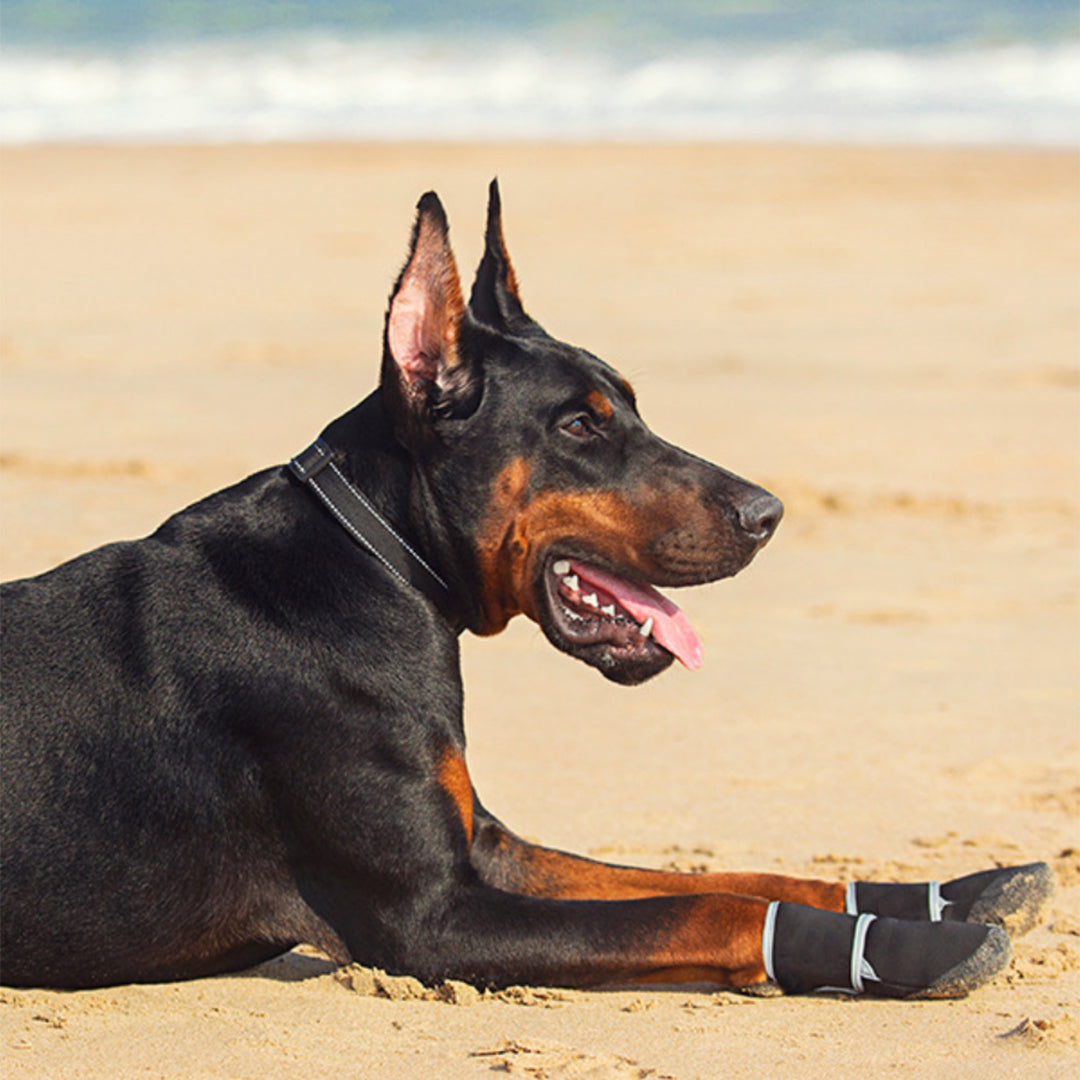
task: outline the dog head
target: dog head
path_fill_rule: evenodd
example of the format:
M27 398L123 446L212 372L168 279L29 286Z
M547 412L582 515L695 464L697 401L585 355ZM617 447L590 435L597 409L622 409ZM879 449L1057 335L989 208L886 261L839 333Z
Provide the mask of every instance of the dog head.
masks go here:
M613 681L636 684L664 670L676 657L690 668L700 664L701 644L682 612L654 587L694 585L730 576L745 567L779 524L783 506L767 492L662 440L644 425L630 384L597 356L553 338L526 313L504 240L498 186L490 187L485 249L467 305L464 300L442 206L434 192L420 199L408 259L392 293L386 318L380 392L398 438L414 462L414 497L423 507L425 543L453 590L464 624L480 635L498 632L519 612L537 621L554 646L592 665Z

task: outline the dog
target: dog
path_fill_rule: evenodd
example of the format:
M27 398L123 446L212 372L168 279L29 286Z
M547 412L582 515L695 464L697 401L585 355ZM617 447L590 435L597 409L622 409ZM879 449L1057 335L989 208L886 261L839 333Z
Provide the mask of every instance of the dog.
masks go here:
M640 419L631 385L598 357L554 338L526 313L503 236L499 188L491 182L483 258L465 303L441 202L431 191L419 200L407 260L388 301L379 386L287 464L261 472L176 514L145 540L107 545L40 576L2 587L2 903L0 977L8 984L72 988L193 978L250 967L305 942L340 963L357 961L432 982L452 977L483 986L710 982L718 986L803 992L825 988L890 997L958 997L988 980L1009 961L1009 935L1033 926L1053 886L1045 863L920 884L837 883L760 873L679 874L608 865L526 843L487 812L472 786L465 758L459 634L494 635L519 613L537 622L552 645L621 684L642 683L677 661L695 668L701 646L686 617L656 586L690 586L738 574L773 535L784 508L771 493L660 439Z

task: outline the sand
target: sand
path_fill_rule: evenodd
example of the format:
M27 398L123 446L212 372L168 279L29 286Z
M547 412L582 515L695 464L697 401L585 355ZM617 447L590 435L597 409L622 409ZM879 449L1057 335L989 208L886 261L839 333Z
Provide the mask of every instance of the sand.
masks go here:
M414 985L332 966L304 951L235 977L84 992L2 991L0 1064L7 1077L472 1078L803 1076L1062 1077L1076 1075L1080 1050L1080 747L1078 648L1080 193L1075 159L1056 153L767 146L387 146L9 149L2 174L2 575L26 576L109 539L146 534L173 510L260 467L284 460L374 385L385 295L403 258L413 203L430 186L445 198L464 275L478 262L486 180L501 177L508 239L529 309L554 332L607 358L635 382L646 418L665 436L772 488L788 506L778 537L739 579L679 594L706 645L705 666L626 691L554 651L530 623L464 645L470 770L486 804L524 835L601 857L677 868L760 868L838 878L941 879L995 864L1047 859L1059 876L1047 923L1018 943L1012 968L969 1000L919 1004L814 998L759 1000L693 989L572 993L532 989L486 998L455 987L427 1001Z

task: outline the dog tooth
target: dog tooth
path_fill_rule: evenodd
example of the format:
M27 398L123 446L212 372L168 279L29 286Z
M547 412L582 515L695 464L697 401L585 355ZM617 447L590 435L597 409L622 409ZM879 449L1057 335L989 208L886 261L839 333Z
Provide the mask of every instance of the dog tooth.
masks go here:
M577 575L571 575L563 577L563 584L572 591L577 591L579 587L579 580Z
M643 637L647 637L650 635L653 628L654 622L653 618L650 616L639 628L639 632Z
M553 566L554 574L561 576L569 574L571 567L570 561L565 559L554 562Z
M605 615L611 617L615 617L617 613L614 605L608 605L601 608L601 612Z
M581 599L583 603L595 608L599 608L599 602L596 594L583 595Z

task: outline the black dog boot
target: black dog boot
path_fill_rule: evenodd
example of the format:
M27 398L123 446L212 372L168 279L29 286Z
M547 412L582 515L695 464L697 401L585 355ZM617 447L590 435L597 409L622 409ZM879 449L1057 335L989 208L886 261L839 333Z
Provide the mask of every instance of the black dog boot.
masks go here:
M762 943L767 975L787 993L828 991L896 998L959 998L990 980L1008 964L1011 953L1010 937L999 927L960 922L909 921L867 914L851 916L785 902L772 902L768 907Z
M852 915L869 913L898 919L982 923L1001 927L1014 937L1024 934L1036 925L1053 892L1054 880L1050 866L1041 862L1022 866L984 871L942 883L905 884L849 883L847 891L847 913Z

